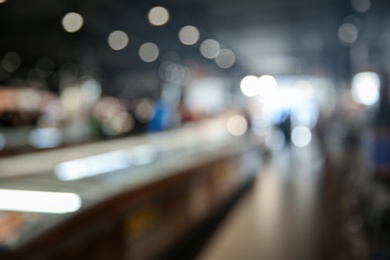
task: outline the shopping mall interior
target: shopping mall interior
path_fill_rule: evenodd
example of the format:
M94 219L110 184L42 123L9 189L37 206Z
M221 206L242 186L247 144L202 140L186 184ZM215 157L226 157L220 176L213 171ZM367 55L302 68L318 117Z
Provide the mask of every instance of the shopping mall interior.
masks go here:
M0 226L0 259L94 259L138 259L269 260L390 259L390 1L384 0L206 0L127 1L123 0L35 0L0 0Z

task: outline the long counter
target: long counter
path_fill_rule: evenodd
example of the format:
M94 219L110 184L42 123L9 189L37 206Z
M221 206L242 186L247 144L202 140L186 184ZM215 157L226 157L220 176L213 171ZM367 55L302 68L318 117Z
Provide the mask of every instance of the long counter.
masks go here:
M0 159L0 241L2 254L10 259L150 259L169 255L187 237L195 231L238 192L244 185L252 180L260 165L260 158L255 141L248 135L236 137L229 134L224 119L215 119L166 132L97 143Z

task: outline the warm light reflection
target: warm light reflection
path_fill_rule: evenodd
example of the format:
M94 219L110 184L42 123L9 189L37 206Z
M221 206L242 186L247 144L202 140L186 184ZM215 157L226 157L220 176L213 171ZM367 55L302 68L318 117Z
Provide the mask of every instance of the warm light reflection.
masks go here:
M363 72L357 74L353 77L352 84L351 93L354 100L358 103L368 106L375 104L378 101L379 97L380 80L377 74L372 72Z
M240 84L240 88L242 92L245 96L252 97L253 97L259 94L260 92L259 81L257 77L252 75L247 75L249 76L244 77L241 82Z
M62 25L65 30L66 31L71 33L76 32L80 30L83 24L83 17L79 14L74 12L70 12L65 15L62 20Z
M149 42L142 44L139 50L139 55L141 59L145 62L152 62L156 60L158 58L159 54L159 50L156 44Z
M148 14L148 19L151 24L156 26L160 26L165 24L168 22L169 18L169 13L167 9L163 7L159 6L156 6L151 9Z
M78 110L81 107L82 103L82 98L80 89L76 87L68 87L62 91L60 99L61 99L61 102L64 107L66 111L70 112Z
M311 140L312 140L312 136L311 132L309 128L304 126L298 126L292 129L291 138L293 144L298 147L304 147L310 144Z
M216 58L220 51L220 44L215 40L211 39L207 39L201 43L200 50L201 54L206 58L211 59Z
M235 136L239 136L243 135L246 131L248 126L247 123L246 119L242 116L238 115L234 115L229 118L227 122L227 129L229 133Z
M134 128L135 123L133 117L130 115L125 111L121 111L121 112L116 113L102 122L102 130L107 134L113 136L129 132Z
M233 52L231 50L227 49L222 49L220 51L215 59L216 64L220 67L226 69L226 68L230 68L235 62L235 56Z
M127 45L129 41L129 39L126 33L122 31L118 30L111 32L108 38L108 43L110 47L114 50L120 50L124 49Z
M130 153L124 150L120 150L96 155L78 159L60 163L54 168L54 173L59 180L66 181L71 181L102 174L119 170L127 168L131 165L131 157Z
M4 3L8 0L0 0L0 4Z
M14 101L16 104L16 106L19 110L28 112L31 111L39 111L42 105L43 98L43 94L35 89L25 88L27 89L21 89L15 93L15 97Z
M344 23L339 27L338 34L339 39L341 43L348 45L352 45L357 40L359 32L357 26L352 23Z
M179 33L179 38L182 43L186 45L192 45L196 43L199 39L200 35L198 30L196 27L188 25L182 28Z
M148 122L151 120L155 113L153 104L150 100L146 99L142 99L144 100L140 100L136 105L134 111L135 115L139 121L144 122Z
M38 191L16 190L0 189L0 210L15 211L29 212L50 213L60 214L72 212L79 210L81 206L81 199L79 195L72 193L52 192Z

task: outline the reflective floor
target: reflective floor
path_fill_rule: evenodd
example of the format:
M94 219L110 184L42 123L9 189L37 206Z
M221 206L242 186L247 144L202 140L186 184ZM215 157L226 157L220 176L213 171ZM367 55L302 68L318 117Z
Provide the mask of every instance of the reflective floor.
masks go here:
M320 196L319 182L322 168L322 158L314 147L290 148L273 154L271 158L265 162L259 173L254 187L241 199L217 230L199 257L199 259L241 259L326 259L323 246L321 225Z

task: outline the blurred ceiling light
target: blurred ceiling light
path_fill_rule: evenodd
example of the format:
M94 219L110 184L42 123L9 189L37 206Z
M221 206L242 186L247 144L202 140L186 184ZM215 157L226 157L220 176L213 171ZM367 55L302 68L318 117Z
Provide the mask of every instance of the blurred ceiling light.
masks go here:
M349 46L354 44L358 37L359 32L358 29L355 24L351 23L343 23L339 28L338 33L338 37L341 43Z
M76 32L80 30L83 24L83 17L79 14L74 12L70 12L65 15L62 20L62 25L65 30L66 31L70 33Z
M169 13L167 9L163 7L159 6L156 6L151 9L148 14L148 19L151 24L156 26L160 26L165 24L168 22L169 18Z
M312 136L311 132L309 128L304 126L298 126L292 129L291 138L293 144L298 147L304 147L310 144L311 140L312 140Z
M74 160L63 162L58 164L54 169L54 173L57 178L62 181L71 181L85 178L128 168L131 164L131 157L130 153L124 150L119 150L110 152L91 156Z
M57 128L39 128L31 131L28 137L30 145L35 148L41 149L44 148L49 148L56 147L60 145L62 141L62 135L61 131Z
M264 75L260 77L258 79L261 90L261 94L265 94L271 92L269 91L274 91L277 87L277 82L275 78L273 76L269 75Z
M207 39L201 43L200 50L201 54L206 58L211 59L216 58L220 51L220 44L215 40L211 39Z
M0 135L0 151L3 150L6 144L6 140L3 134L1 132Z
M244 95L249 97L253 97L259 94L260 92L259 81L257 77L252 75L248 75L241 80L240 87L241 90Z
M370 0L352 0L352 5L355 10L362 13L366 12L370 8L371 4Z
M136 105L134 111L135 115L139 121L144 122L149 122L153 117L155 113L154 109L153 104L150 100L146 99L141 99Z
M234 65L235 60L235 56L233 52L231 50L227 49L222 49L220 51L215 59L216 64L221 68L225 68L223 69L229 68Z
M4 3L8 0L0 0L0 4L3 3Z
M0 210L14 211L31 212L47 213L62 214L67 213L74 212L80 209L81 205L81 199L79 195L72 193L54 192L36 191L20 190L16 190L0 189L0 197L5 199L0 200Z
M369 106L374 104L378 101L379 97L380 80L378 74L371 72L363 72L355 75L352 80L352 86L351 91L352 97L357 103Z
M145 62L152 62L156 60L158 58L159 54L159 50L156 44L149 42L142 44L139 50L139 55L141 59Z
M243 116L237 115L233 115L235 116L231 116L227 121L227 129L229 133L235 136L240 136L244 134L247 130L248 125L246 120Z
M188 25L182 28L179 33L179 38L182 43L186 45L192 45L198 42L200 35L198 30L196 27Z
M165 62L160 66L159 70L160 76L165 80L171 83L176 84L184 84L184 83L189 81L189 79L191 76L189 70L184 67L179 64L178 64L171 62Z
M20 65L21 59L19 54L15 52L7 52L4 56L2 62L2 66L4 70L8 72L12 72L18 69Z
M128 35L125 32L118 30L111 32L108 38L108 43L110 47L114 50L120 50L124 49L127 45L129 41Z

